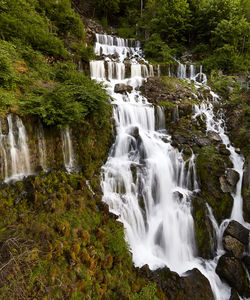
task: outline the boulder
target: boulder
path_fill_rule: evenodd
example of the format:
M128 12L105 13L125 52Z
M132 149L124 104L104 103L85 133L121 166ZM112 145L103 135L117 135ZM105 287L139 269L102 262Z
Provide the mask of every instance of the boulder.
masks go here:
M208 138L197 135L193 134L195 135L192 135L192 139L194 143L195 143L199 146L202 147L210 145L210 142Z
M248 246L249 238L249 230L243 226L238 222L234 220L230 222L226 229L224 233L224 235L230 235L239 241L246 246Z
M240 177L238 172L232 169L227 169L226 172L226 178L228 182L231 186L235 187L239 179L239 177Z
M229 235L227 235L223 237L223 245L226 251L227 251L234 255L233 256L237 258L241 258L242 255L244 251L245 246L239 241L231 236Z
M217 147L220 147L218 149L220 154L229 156L230 155L230 151L228 150L224 144L221 144Z
M219 179L221 190L225 193L230 192L230 193L234 191L233 187L227 182L229 181L227 181L225 176L220 176Z
M174 300L178 299L187 300L193 299L194 300L201 300L199 299L208 300L212 300L214 299L210 284L207 278L201 274L199 270L195 269L188 271L185 277L180 277L177 273L170 271L167 267L153 271L152 272L146 264L143 268L139 269L139 272L150 280L155 281L169 300Z
M236 289L239 294L244 297L250 297L250 289L248 281L247 274L240 260L234 257L226 255L224 255L219 258L218 264L216 268L216 273L232 287Z
M231 290L231 295L229 300L240 300L240 299L236 290L234 289Z
M219 179L221 186L221 188L224 193L229 192L234 192L238 181L239 179L239 173L232 169L227 169L225 173L225 176L221 176Z
M211 131L209 131L208 134L208 138L213 141L218 143L222 142L222 140L219 134L215 132Z
M129 94L133 89L133 87L122 83L118 83L120 84L116 84L114 90L115 93L119 93L124 94L128 92Z

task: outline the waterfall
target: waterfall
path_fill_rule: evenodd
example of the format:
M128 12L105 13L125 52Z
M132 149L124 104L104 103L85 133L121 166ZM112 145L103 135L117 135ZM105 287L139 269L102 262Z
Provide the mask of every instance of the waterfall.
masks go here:
M195 80L196 73L196 69L195 66L191 64L190 67L190 71L188 72L190 72L189 76L190 80Z
M108 79L110 80L114 79L121 80L125 79L125 67L124 63L120 63L109 61L108 64ZM104 73L105 75L105 71L104 69Z
M90 64L90 74L92 79L96 79L105 80L106 76L105 75L105 70L104 61L91 61Z
M154 77L154 70L152 65L149 65L149 77Z
M146 65L140 65L135 58L140 56L136 49L131 62L131 78L122 81L135 88L125 95L114 93L114 87L117 81L109 75L109 81L105 81L109 93L113 99L113 116L115 121L117 134L115 142L111 148L109 157L103 168L102 188L103 192L103 201L109 205L110 211L118 215L126 230L126 238L132 251L134 264L139 267L148 264L151 269L155 269L166 266L181 275L194 268L198 268L202 274L208 278L216 300L228 300L230 296L230 289L220 280L215 271L217 260L205 261L197 256L194 225L192 214L192 194L198 190L194 153L188 160L184 160L181 152L171 146L171 137L167 133L163 111L159 107L155 109L139 91L138 87L150 74ZM107 56L111 54L114 43L114 38L97 36L96 50L101 44L103 49L109 49ZM91 62L91 77L99 81L103 80L104 76L97 76L98 72L92 68L99 68L100 65L104 66L104 62L95 63ZM186 79L186 66L179 64L178 77ZM124 58L124 53L117 52L121 63Z
M177 77L179 79L186 79L186 65L182 64L179 62L178 62Z
M47 169L47 165L46 156L47 158L46 149L46 144L45 140L43 127L41 123L39 123L38 132L38 138L39 156L39 161L41 166L43 170L45 170Z
M8 127L9 131L7 136L1 135L1 151L3 155L4 165L4 177L6 182L12 180L19 180L28 175L31 174L30 161L29 148L28 150L26 131L24 126L21 120L17 115L13 117L10 113L7 117Z
M62 131L61 136L62 134L62 147L64 163L66 170L70 173L74 172L76 169L77 168L75 156L73 148L73 146L70 131L69 127L66 127L66 129Z
M230 152L230 158L233 164L233 169L238 172L239 176L239 180L236 187L236 191L231 194L234 200L233 209L232 208L231 218L237 221L245 226L249 228L249 224L244 222L243 213L243 201L241 193L244 165L244 159L241 155L236 152L234 147L232 146L228 136L227 136L223 117L222 115L215 117L213 110L213 105L210 101L210 103L203 103L199 106L195 105L195 112L194 119L198 116L205 117L207 132L210 131L218 133L223 143ZM215 100L216 96L213 92L212 94Z

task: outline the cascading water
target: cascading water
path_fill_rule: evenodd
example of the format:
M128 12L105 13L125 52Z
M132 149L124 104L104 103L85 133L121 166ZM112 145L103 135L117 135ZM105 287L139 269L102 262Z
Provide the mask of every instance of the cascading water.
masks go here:
M0 142L1 164L1 176L7 182L11 180L19 180L28 175L31 174L30 160L29 149L28 150L26 131L24 126L21 120L18 116L12 116L11 114L7 116L8 128L8 135L4 135L0 128Z
M201 117L205 116L207 131L208 132L210 131L218 133L223 143L230 152L230 158L233 164L233 168L239 175L239 180L236 187L236 191L231 194L234 200L233 207L230 220L235 220L237 221L246 227L250 228L250 224L245 222L243 216L243 201L241 193L244 165L244 159L241 155L236 152L234 147L231 144L228 136L226 135L224 121L222 115L215 117L214 112L213 104L211 103L203 103L199 106L195 105L195 113L194 118L201 116ZM214 99L216 99L215 93L212 93Z
M211 285L216 300L228 300L230 296L230 289L227 285L223 284L215 272L218 257L210 261L203 260L197 256L191 198L194 191L198 189L195 166L195 158L193 154L188 161L184 161L182 154L171 146L171 137L166 133L164 115L160 107L155 111L154 107L138 92L138 87L148 75L144 68L133 59L131 66L131 78L122 81L134 87L132 93L120 94L114 92L114 87L117 82L116 78L109 77L109 81L105 81L109 93L114 100L111 104L114 104L113 114L116 125L117 136L114 144L111 149L109 157L103 168L103 178L102 183L103 195L103 201L107 203L111 211L119 216L126 229L126 237L133 254L133 260L136 266L149 265L151 269L167 266L181 275L194 268L198 268L203 275L207 277ZM100 81L104 79L102 75L98 78L97 74L102 74L106 71L99 72L99 66L105 66L103 60L95 63L91 62L91 77ZM108 41L104 48L107 56L113 55L113 42L107 37L100 42ZM101 40L97 36L97 45ZM119 61L124 59L122 54Z
M77 167L76 162L71 136L69 127L66 127L66 129L62 131L61 136L62 134L62 147L64 163L66 170L70 173L75 171Z

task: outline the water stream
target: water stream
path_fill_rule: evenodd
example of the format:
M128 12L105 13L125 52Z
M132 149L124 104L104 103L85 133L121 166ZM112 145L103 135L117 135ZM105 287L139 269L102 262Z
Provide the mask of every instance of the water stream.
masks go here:
M205 260L198 257L195 239L194 221L191 213L192 207L191 199L194 192L198 190L194 154L186 161L184 160L182 154L171 146L171 136L168 136L163 113L160 107L155 109L137 89L147 77L154 75L151 68L147 63L142 65L135 59L137 50L141 56L141 50L133 49L127 50L128 42L119 40L119 49L114 53L114 38L109 36L101 39L97 34L96 53L100 54L99 49L105 49L103 60L90 62L91 78L100 81L104 81L108 92L112 96L113 112L117 133L115 142L111 148L109 157L103 168L103 178L102 183L103 195L103 201L109 205L110 211L118 215L126 230L126 238L130 246L135 265L141 267L147 263L152 270L166 266L182 275L194 268L198 268L203 275L207 277L211 285L215 299L226 300L230 299L230 288L220 280L215 271L218 260L224 250L218 248L217 255L213 260ZM133 87L132 92L114 93L116 83L128 84ZM129 61L131 55L131 78L125 78L124 67L116 66L125 60ZM190 78L203 82L205 78L200 67L200 73L195 74L195 68L191 66L189 74ZM180 78L186 79L187 70L180 65L178 74ZM111 67L106 78L106 60L112 61ZM218 239L221 234L218 226L215 222L218 234ZM114 54L119 58L116 60L109 57ZM213 217L210 209L211 218ZM158 67L158 76L160 71Z

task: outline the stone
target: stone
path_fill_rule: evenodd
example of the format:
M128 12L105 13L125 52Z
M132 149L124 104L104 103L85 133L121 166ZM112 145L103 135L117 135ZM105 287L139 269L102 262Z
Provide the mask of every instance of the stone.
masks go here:
M234 191L233 187L229 184L225 176L220 176L219 179L221 190L225 193L230 192L230 193Z
M238 259L234 257L226 255L224 255L219 258L218 264L216 268L216 273L232 287L236 289L239 294L244 297L250 297L250 289L249 285L246 271L245 271L241 261Z
M220 144L218 149L220 154L229 156L230 155L230 151L228 150L224 144Z
M241 257L244 251L244 246L241 242L229 235L223 237L223 245L226 251L227 251L233 254L234 257L239 258Z
M169 300L174 300L178 299L187 300L193 299L194 300L212 300L214 299L210 284L207 278L201 274L199 270L195 269L191 270L187 273L185 277L181 277L176 273L171 271L166 267L151 272L147 264L140 269L138 269L139 273L151 280L157 283L165 295Z
M238 222L234 220L230 222L226 229L224 233L224 235L230 235L235 238L239 241L246 246L248 246L249 238L249 233L250 231Z
M229 300L240 300L240 299L236 290L235 289L231 289L231 295Z
M211 143L210 142L208 138L196 135L192 135L192 139L194 143L195 143L199 146L202 147L207 146Z
M208 134L208 138L213 141L216 142L222 142L222 140L219 134L212 131L209 131Z
M119 93L123 94L128 92L129 94L133 89L133 87L122 83L118 83L120 84L116 84L114 90L115 93Z
M129 131L129 134L135 138L136 140L139 136L139 128L135 126L136 127L132 127Z
M241 152L240 148L235 148L235 152L239 154L241 153Z
M239 177L240 177L238 172L232 169L227 169L226 171L226 175L225 175L228 182L231 186L235 187L239 179Z

